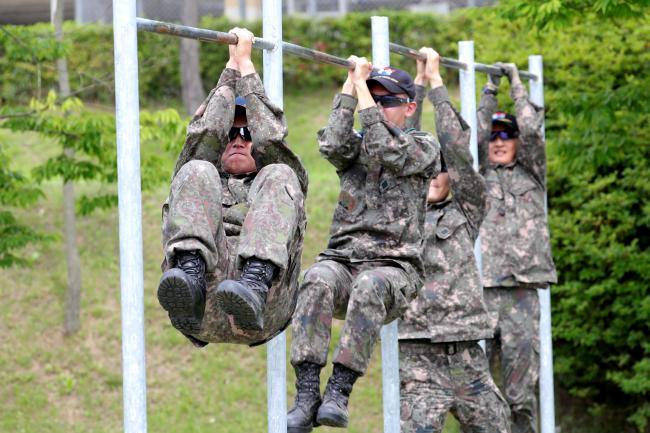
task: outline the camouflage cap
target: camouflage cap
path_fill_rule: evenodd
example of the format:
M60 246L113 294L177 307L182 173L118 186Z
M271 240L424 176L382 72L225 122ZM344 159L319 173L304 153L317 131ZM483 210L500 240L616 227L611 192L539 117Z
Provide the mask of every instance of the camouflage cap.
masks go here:
M506 129L514 132L518 132L518 127L516 117L508 113L502 112L495 112L492 117L492 125L499 124L503 125Z

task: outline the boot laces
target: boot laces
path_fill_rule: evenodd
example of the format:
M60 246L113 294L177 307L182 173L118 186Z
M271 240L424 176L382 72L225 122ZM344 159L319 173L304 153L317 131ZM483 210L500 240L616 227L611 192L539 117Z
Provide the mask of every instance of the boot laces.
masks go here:
M320 398L320 379L319 377L321 368L315 365L303 365L295 372L297 373L296 390L296 405L300 402L304 402L309 404L313 401Z
M320 394L319 383L315 382L307 382L309 383L304 383L296 387L297 391L295 399L295 404L297 407L301 403L305 403L310 404L311 402L320 398Z
M189 252L182 254L177 255L177 262L176 267L182 270L197 286L203 292L205 292L205 263L199 253L195 252Z
M266 291L273 276L273 267L267 263L256 260L248 260L245 264L240 279L252 284L256 289Z
M358 376L358 374L352 370L340 368L340 369L337 368L330 381L328 381L328 387L330 387L335 391L347 397L348 397L351 392L354 383Z

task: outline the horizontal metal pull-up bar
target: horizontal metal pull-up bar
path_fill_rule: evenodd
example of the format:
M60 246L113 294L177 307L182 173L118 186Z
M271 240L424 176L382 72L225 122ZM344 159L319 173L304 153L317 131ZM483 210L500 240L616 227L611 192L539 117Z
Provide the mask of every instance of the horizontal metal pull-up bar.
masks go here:
M137 18L137 27L139 31L144 31L187 38L202 41L214 43L236 45L238 40L237 36L231 33L217 31L198 28L141 18ZM285 53L289 53L299 57L331 65L343 67L349 69L353 68L353 63L345 59L322 52L283 41L282 48ZM255 37L253 44L254 48L272 51L276 50L276 42L267 39Z
M426 61L426 57L424 54L417 50L394 43L389 43L390 51L404 56L425 61ZM497 66L478 63L474 63L474 69L477 71L492 75L500 76L504 75L503 71ZM440 62L443 66L454 69L467 70L467 64L451 58L440 57ZM525 71L519 71L520 79L537 80L537 76Z

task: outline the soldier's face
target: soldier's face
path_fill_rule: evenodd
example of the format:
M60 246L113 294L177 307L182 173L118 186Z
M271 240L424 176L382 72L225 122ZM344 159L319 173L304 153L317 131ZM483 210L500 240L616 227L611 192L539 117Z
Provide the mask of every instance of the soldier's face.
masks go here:
M239 175L254 172L256 171L256 165L252 155L252 140L247 140L238 133L234 138L229 141L222 155L221 160L222 166L225 172L234 175ZM247 126L247 120L245 115L236 114L233 123L233 128L242 128Z
M411 116L416 112L416 102L410 102L396 107L384 107L377 103L382 112L386 120L394 124L400 128L404 128L406 122L406 118ZM393 94L381 85L372 81L369 86L370 93L374 95L381 96L390 95L402 98L408 98L408 95L404 94Z
M514 161L519 142L519 138L510 138L505 140L498 136L497 135L496 139L489 142L489 159L491 163L506 165L511 163ZM504 126L497 123L493 125L492 130L493 133L507 130Z
M432 180L430 184L427 199L428 203L437 203L445 200L449 194L450 188L449 180L449 176L447 172L442 172Z

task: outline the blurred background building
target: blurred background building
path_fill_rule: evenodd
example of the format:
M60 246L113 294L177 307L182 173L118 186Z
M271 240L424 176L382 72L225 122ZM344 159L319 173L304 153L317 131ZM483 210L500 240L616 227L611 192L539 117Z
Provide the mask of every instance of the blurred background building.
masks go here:
M428 11L445 14L457 8L468 7L480 7L494 4L497 0L284 0L283 7L286 15L326 16L331 15L340 15L353 11L364 11L382 8L418 11ZM50 0L0 0L0 24L26 24L50 21ZM261 0L197 0L200 16L209 15L216 16L225 15L234 20L255 20L261 17ZM97 22L112 23L112 0L65 0L64 16L66 20L74 20L80 23ZM138 16L154 19L173 21L181 21L182 0L137 0Z

